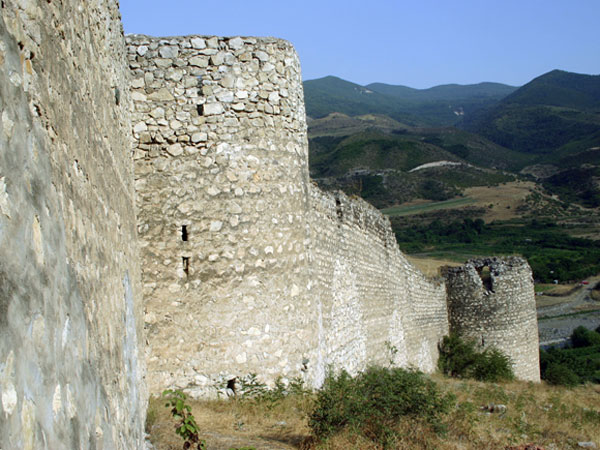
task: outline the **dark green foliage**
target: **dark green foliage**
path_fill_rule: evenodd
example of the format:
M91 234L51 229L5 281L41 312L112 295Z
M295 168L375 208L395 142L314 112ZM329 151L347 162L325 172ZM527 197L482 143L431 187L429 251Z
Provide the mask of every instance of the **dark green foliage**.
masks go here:
M418 372L395 368L372 367L352 378L347 372L343 371L338 375L329 374L322 389L318 391L314 411L310 414L309 424L315 435L321 439L325 439L331 435L344 429L350 429L360 433L387 448L393 445L396 438L394 428L401 418L408 416L432 425L437 431L443 431L442 421L454 403L453 396L441 393L435 383Z
M597 113L600 106L600 76L583 75L558 71L552 71L533 80L502 100L498 104L487 110L481 110L465 118L463 125L467 130L477 133L505 147L527 153L549 154L562 149L571 153L589 148L590 138L592 142L600 136L600 118Z
M514 374L512 368L511 360L503 353L499 350L494 348L488 348L478 356L472 369L472 377L480 381L495 382L505 380L510 380L514 379Z
M439 351L438 368L444 374L451 377L469 377L467 375L474 365L476 361L478 353L475 348L474 342L464 340L456 334L452 334L449 336L444 336L442 342L439 346Z
M589 330L583 326L578 326L573 332L571 336L571 346L574 348L596 346L600 346L600 334L595 331Z
M555 385L574 386L580 383L580 380L578 376L566 366L558 364L550 364L544 373L544 379L549 383Z
M511 362L507 356L497 349L493 348L488 348L484 350L480 350L475 342L468 339L464 339L455 333L449 336L445 336L439 346L440 355L438 361L438 367L442 373L450 377L463 378L472 378L482 381L494 382L514 379L514 375Z
M600 242L588 239L571 237L552 222L533 219L526 222L484 224L482 220L465 219L448 223L436 220L426 225L412 225L405 228L402 221L393 221L392 223L400 248L408 253L421 251L426 248L435 248L438 253L447 252L460 252L467 248L470 254L479 255L502 254L521 254L527 259L532 268L535 279L540 282L552 282L555 278L562 282L573 280L580 280L600 272Z
M540 350L540 359L541 377L550 383L570 386L587 382L600 383L600 333L597 331L591 331L582 326L576 328L571 335L571 347L561 348L552 347L546 351Z
M549 190L559 195L563 201L574 202L582 204L583 206L592 208L600 206L600 190L596 185L595 179L600 179L600 167L578 167L564 170L544 180L544 186Z

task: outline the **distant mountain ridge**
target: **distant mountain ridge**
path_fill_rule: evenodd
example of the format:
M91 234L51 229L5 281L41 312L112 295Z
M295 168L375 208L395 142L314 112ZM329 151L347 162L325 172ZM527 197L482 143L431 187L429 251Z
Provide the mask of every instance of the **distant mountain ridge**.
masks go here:
M511 94L505 97L502 103L509 104L517 104L530 106L535 105L540 105L564 107L583 109L592 108L600 108L600 75L592 75L580 74L558 70L553 70L534 79Z
M555 70L536 78L492 106L465 117L462 125L464 129L481 135L502 146L525 153L544 155L544 159L575 153L600 144L600 75L585 75Z
M553 70L518 88L497 83L482 83L464 86L451 84L422 89L376 83L362 86L332 76L304 82L307 113L314 119L309 122L309 130L311 175L321 183L343 188L350 193L358 193L380 207L415 196L430 199L452 196L462 187L479 185L502 179L502 171L529 173L537 177L549 191L568 201L590 206L600 206L600 75L585 75ZM415 166L449 160L462 165L449 165L419 173L407 173ZM476 167L488 172L476 172Z
M463 85L449 84L426 89L416 89L404 86L398 86L381 83L374 83L363 86L332 76L328 76L323 78L304 82L305 101L308 115L314 118L322 118L333 112L343 113L352 116L371 114L384 114L400 122L413 126L445 126L454 125L459 122L464 114L480 109L498 101L516 90L516 87L495 83L481 83L473 85Z
M393 96L399 99L417 101L438 101L442 100L449 101L463 100L469 98L476 97L483 97L499 99L505 97L519 88L499 83L487 82L482 83L466 85L452 84L440 85L425 89L416 89L399 85L392 85L381 83L372 83L366 86L374 91Z

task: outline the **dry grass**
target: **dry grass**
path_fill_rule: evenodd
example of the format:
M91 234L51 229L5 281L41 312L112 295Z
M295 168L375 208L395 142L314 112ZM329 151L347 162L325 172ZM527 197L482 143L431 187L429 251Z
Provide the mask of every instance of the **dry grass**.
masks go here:
M225 400L188 401L201 432L201 437L206 440L209 449L229 449L233 447L253 446L257 449L292 449L299 448L301 442L309 435L309 431L306 418L312 405L312 399L308 396L290 396L275 404L266 402L257 403L249 400L241 401L233 399ZM156 398L150 398L149 409L156 418L147 428L151 436L151 440L157 450L181 450L183 441L174 432L174 423L168 409L164 407L164 402Z
M455 261L441 259L427 258L418 257L410 255L406 255L407 259L422 272L429 277L433 277L440 276L440 268L444 266L459 266L462 264Z
M466 380L450 380L435 374L434 379L443 389L456 395L457 405L447 422L447 434L438 436L426 425L410 420L398 424L401 437L394 448L401 449L471 450L502 449L510 445L534 443L544 448L577 449L577 442L590 441L600 445L600 385L590 385L569 389L540 384L521 382L502 384L492 384ZM311 406L310 396L289 398L273 406L232 400L192 402L194 413L211 449L226 449L251 445L258 449L301 449L342 450L354 449L367 450L380 448L364 437L348 431L332 437L326 442L317 442L310 434L306 419ZM158 450L181 449L181 441L174 433L168 412L161 402L152 399L150 409L157 411L157 418L151 429L152 440ZM507 405L506 413L488 413L480 408L493 403Z
M519 217L523 214L518 211L518 207L524 204L525 200L536 188L536 184L532 182L515 181L491 187L473 187L465 189L464 195L475 200L475 202L469 206L486 207L486 212L482 219L489 223L494 220L508 220ZM492 204L492 208L488 207Z

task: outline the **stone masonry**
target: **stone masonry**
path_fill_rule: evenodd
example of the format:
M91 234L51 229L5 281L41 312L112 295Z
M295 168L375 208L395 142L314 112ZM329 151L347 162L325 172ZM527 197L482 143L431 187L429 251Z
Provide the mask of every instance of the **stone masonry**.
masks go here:
M449 330L445 284L422 275L399 251L388 220L367 203L338 194L324 193L310 183L308 176L307 138L300 69L297 57L290 43L270 38L196 36L161 38L133 35L127 38L134 104L135 170L144 291L149 345L150 391L157 392L169 386L184 388L193 395L214 395L228 380L256 372L264 381L301 376L311 386L320 386L328 367L356 372L371 364L394 363L430 372L436 368L438 342Z
M519 257L475 259L460 267L446 268L445 274L448 297L448 310L451 330L474 339L483 347L495 346L512 359L516 377L523 380L540 381L538 332L533 280L531 270L525 259Z
M144 382L143 315L130 148L131 144L129 76L118 7L114 2L34 1L2 0L0 12L0 449L135 449L143 447L143 429L147 397Z
M320 386L328 369L356 372L371 364L392 364L429 371L435 370L438 342L452 329L503 349L513 359L518 378L539 380L537 330L530 268L519 258L480 260L446 272L446 281L424 277L399 250L388 220L364 201L318 190L309 180L307 135L300 67L296 53L288 42L270 38L196 36L161 38L123 36L117 2L1 0L0 31L0 448L142 449L146 399L146 360L150 392L178 386L195 396L216 395L218 388L236 377L256 372L264 382L301 377L311 386Z

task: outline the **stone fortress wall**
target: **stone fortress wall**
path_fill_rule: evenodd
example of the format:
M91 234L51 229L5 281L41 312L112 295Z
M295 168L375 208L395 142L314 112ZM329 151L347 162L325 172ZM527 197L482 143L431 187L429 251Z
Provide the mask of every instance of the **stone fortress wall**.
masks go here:
M149 362L150 391L156 393L168 386L186 388L192 395L207 395L217 383L256 371L265 381L301 375L310 385L319 386L328 367L355 372L372 363L393 363L432 371L437 357L437 342L452 327L511 351L520 377L538 380L534 304L529 267L517 259L490 262L492 291L481 289L481 278L468 269L449 272L447 283L425 278L399 251L387 219L364 201L318 190L309 180L305 115L299 63L291 44L272 38L179 37L166 39L132 35L125 44L116 2L29 2L2 0L0 7L0 432L0 448L142 448L146 399L145 360ZM490 297L503 307L483 302Z
M306 349L316 347L315 316L308 293L308 181L306 125L299 62L290 44L277 39L196 37L162 39L128 35L129 60L133 75L134 133L138 143L134 152L138 209L138 226L142 248L142 266L150 348L150 388L156 393L170 384L201 392L211 388L216 382L253 372L272 377L300 372Z
M133 88L136 184L146 316L150 347L149 367L150 391L157 392L169 385L184 388L193 395L206 395L235 377L257 372L265 381L302 375L310 386L320 386L328 366L355 372L371 364L385 364L392 358L396 364L433 371L437 360L437 344L449 329L445 283L425 278L400 252L388 220L367 203L338 194L324 193L311 184L308 175L308 150L300 68L297 57L290 43L270 38L188 36L163 38L133 35L127 37Z
M143 447L143 429L147 397L144 384L143 315L132 175L129 76L118 7L114 2L45 2L2 0L0 10L0 449L131 449Z
M399 250L388 219L372 206L360 199L350 199L341 192L325 193L311 184L311 210L309 223L311 231L310 266L312 285L311 293L317 304L319 323L319 357L321 361L317 385L322 379L326 367L343 368L353 374L371 364L387 365L391 361L400 366L412 366L427 372L434 371L437 358L437 344L448 331L445 288L441 280L429 280L411 264Z
M540 381L539 357L539 343L532 273L529 265L526 260L520 257L509 257L504 259L494 258L475 259L460 267L446 268L444 275L446 280L450 327L457 332L474 339L484 347L493 346L501 350L513 360L516 377L523 380Z

